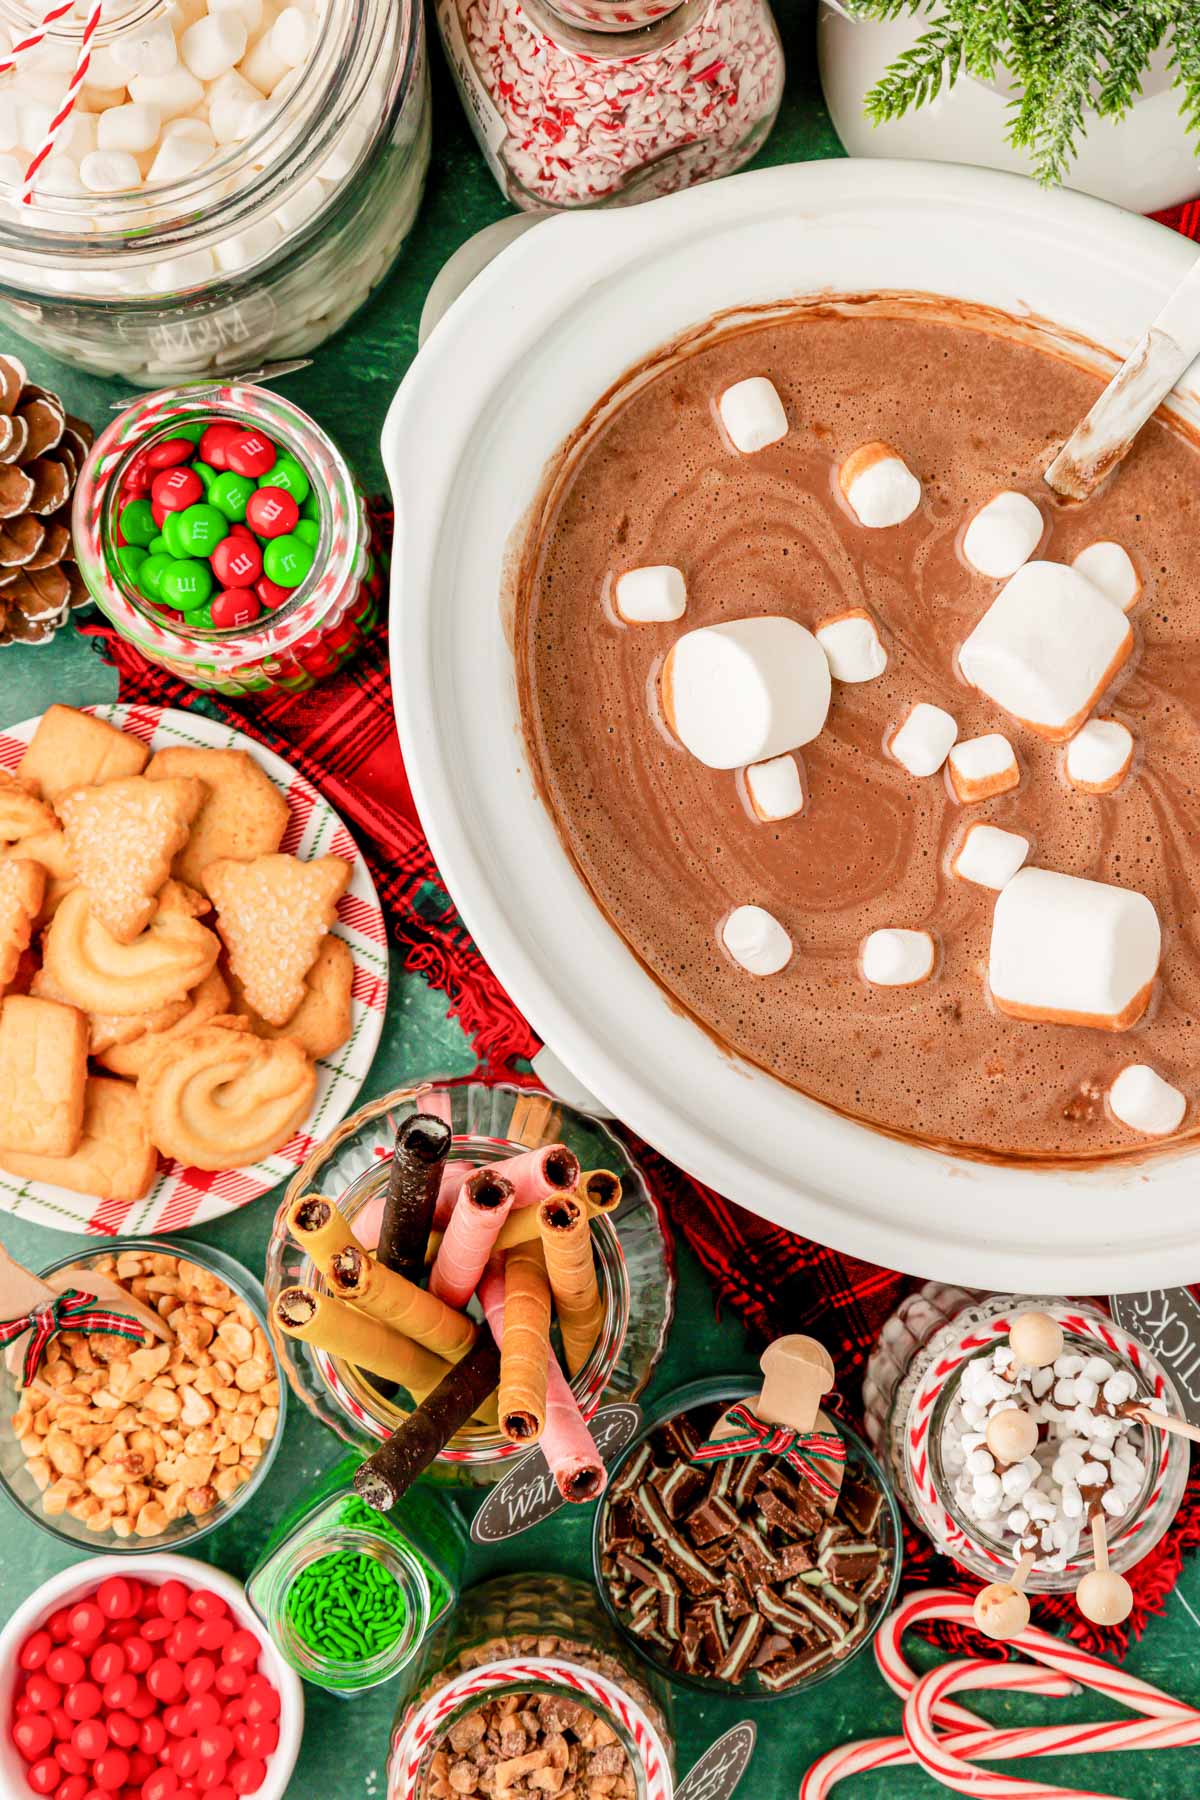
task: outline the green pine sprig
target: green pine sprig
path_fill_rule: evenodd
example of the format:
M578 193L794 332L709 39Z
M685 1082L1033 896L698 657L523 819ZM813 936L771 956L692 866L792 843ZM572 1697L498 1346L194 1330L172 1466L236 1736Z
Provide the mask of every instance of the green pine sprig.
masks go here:
M1170 46L1169 65L1188 129L1200 133L1200 3L1196 0L844 0L848 10L858 17L881 20L922 13L928 22L915 42L891 64L865 98L866 112L875 123L892 120L933 100L946 87L951 88L964 70L985 82L1004 69L1014 83L1007 140L1028 153L1038 179L1050 185L1064 179L1090 114L1120 120L1140 95L1142 77L1153 54L1164 41Z

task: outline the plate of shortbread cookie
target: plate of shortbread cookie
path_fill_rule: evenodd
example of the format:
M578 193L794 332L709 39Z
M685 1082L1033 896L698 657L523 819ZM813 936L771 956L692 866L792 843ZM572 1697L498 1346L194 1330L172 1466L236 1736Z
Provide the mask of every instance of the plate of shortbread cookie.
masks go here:
M303 775L235 729L193 712L112 704L79 710L61 705L0 733L0 1208L49 1226L95 1234L179 1230L242 1206L290 1175L354 1104L378 1046L388 995L385 921L368 867L342 820Z

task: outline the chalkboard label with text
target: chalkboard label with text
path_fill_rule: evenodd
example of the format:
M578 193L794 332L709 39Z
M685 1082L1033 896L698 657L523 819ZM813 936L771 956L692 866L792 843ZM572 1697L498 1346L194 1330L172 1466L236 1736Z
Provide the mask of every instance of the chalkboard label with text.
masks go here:
M1114 1295L1110 1299L1114 1318L1120 1327L1147 1347L1162 1364L1177 1389L1184 1415L1191 1423L1200 1425L1200 1306L1187 1287Z
M470 1535L476 1543L487 1545L507 1540L549 1517L565 1504L540 1448L536 1448L520 1460L491 1493L474 1518ZM618 1403L599 1409L589 1421L589 1428L605 1465L611 1465L641 1426L641 1409L634 1404Z

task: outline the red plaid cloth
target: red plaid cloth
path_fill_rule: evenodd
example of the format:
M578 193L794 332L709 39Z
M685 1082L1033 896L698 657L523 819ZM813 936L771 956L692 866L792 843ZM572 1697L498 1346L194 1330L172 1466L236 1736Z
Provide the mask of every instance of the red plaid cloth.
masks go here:
M119 672L121 700L202 709L237 726L284 757L321 789L354 830L373 871L395 944L407 968L418 972L447 996L449 1010L473 1041L482 1072L513 1075L541 1044L482 959L441 883L414 808L395 730L390 691L386 627L352 665L303 695L281 694L244 703L203 696L148 663L105 624L83 626ZM756 1341L795 1331L811 1332L825 1344L838 1365L840 1392L854 1411L865 1361L884 1321L911 1285L908 1278L793 1234L737 1206L687 1175L627 1133L654 1187L714 1284L718 1304L731 1303ZM1033 1617L1044 1626L1065 1625L1073 1638L1095 1653L1119 1656L1164 1606L1187 1552L1200 1545L1200 1466L1195 1466L1173 1529L1130 1574L1136 1605L1125 1626L1099 1631L1082 1619L1071 1598L1036 1598ZM931 1549L928 1540L906 1528L904 1587L955 1586L973 1593L979 1584ZM1156 215L1162 223L1200 239L1199 199ZM944 1625L933 1634L950 1649L978 1656L989 1652L978 1635ZM391 514L381 505L374 509L380 541L390 542ZM1004 1646L989 1647L1002 1659Z

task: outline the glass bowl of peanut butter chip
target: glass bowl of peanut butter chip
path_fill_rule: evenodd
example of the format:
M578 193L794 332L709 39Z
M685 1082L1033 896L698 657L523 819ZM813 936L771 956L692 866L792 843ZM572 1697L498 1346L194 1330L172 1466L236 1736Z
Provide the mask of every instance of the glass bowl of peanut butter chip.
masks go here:
M119 1239L63 1258L39 1272L54 1329L39 1348L30 1333L8 1345L0 1371L0 1483L12 1503L51 1534L77 1547L113 1554L182 1549L226 1522L250 1499L274 1460L284 1427L286 1387L265 1327L263 1289L244 1267L215 1248L157 1238Z

